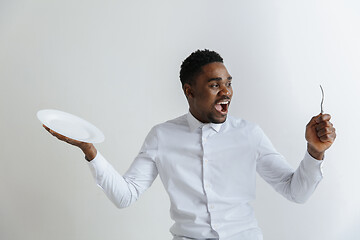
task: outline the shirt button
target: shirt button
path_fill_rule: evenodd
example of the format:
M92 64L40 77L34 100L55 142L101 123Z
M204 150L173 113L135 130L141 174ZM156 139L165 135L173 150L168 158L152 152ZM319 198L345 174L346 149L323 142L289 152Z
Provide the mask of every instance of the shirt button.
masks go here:
M214 205L210 205L210 207L209 205L210 209L214 209Z
M208 163L208 159L205 158L204 161L206 163Z

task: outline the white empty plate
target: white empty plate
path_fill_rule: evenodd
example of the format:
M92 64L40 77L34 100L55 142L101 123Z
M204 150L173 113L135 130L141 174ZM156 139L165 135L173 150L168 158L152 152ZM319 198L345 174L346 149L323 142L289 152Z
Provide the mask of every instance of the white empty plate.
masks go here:
M91 143L98 143L103 142L105 138L103 133L96 127L92 124L85 120L72 114L57 110L49 109L44 109L46 110L41 110L37 112L37 116L40 121L46 126L52 130L61 134L67 137L80 141Z

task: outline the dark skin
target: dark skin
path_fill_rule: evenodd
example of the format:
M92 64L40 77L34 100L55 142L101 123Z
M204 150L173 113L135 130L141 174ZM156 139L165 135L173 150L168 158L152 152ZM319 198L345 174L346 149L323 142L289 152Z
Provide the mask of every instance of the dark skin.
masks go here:
M231 85L232 78L223 63L215 62L203 66L199 74L194 78L194 82L191 84L184 84L183 89L189 104L189 109L193 116L201 122L206 123L223 123L226 119L228 110L233 93ZM314 158L320 160L324 159L324 153L333 143L336 137L335 129L330 121L331 117L329 114L320 114L313 117L307 125L306 130L305 137L307 141L307 149L310 155ZM87 160L90 161L95 158L97 151L93 144L83 142L68 138L54 131L43 125L45 129L60 140L80 148L84 153Z
M68 143L69 144L73 145L80 148L83 152L85 154L85 158L89 161L90 161L96 157L97 151L93 144L75 140L64 136L54 131L47 127L48 126L43 125L44 128L51 134L60 140Z
M184 84L183 89L188 101L190 110L193 116L203 123L221 123L225 121L227 116L227 112L216 111L215 104L219 102L228 101L228 106L229 106L233 94L233 90L231 84L232 78L225 67L223 63L215 62L203 66L201 71L195 78L194 84Z
M307 149L310 155L316 159L321 160L324 158L324 153L333 143L336 137L335 129L330 121L331 117L329 114L320 114L313 117L307 125L306 130L305 137L307 141Z
M203 66L201 73L196 76L194 84L184 84L183 88L189 104L190 110L194 117L203 123L207 123L211 122L216 123L220 123L226 121L227 114L222 114L214 109L215 103L221 99L229 97L230 101L233 94L231 86L231 77L223 63L215 62ZM307 149L310 155L316 159L322 160L324 156L324 152L332 145L336 137L335 129L330 121L331 117L329 114L320 114L313 117L307 125L306 130Z

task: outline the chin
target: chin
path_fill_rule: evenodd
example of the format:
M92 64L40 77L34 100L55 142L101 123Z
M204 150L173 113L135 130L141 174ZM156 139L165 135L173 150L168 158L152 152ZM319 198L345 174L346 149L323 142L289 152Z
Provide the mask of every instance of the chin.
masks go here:
M224 117L219 118L213 117L209 117L210 122L213 123L217 124L224 123L226 121L227 117L227 115L222 116Z

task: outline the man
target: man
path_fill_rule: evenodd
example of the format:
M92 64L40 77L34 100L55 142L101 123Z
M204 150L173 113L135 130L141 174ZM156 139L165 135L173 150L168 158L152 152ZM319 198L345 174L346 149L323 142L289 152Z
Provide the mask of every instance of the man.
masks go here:
M171 217L175 222L170 231L174 236L173 240L188 239L258 240L263 238L249 202L255 199L255 180L256 172L276 190L291 201L302 203L308 199L322 178L320 167L325 152L332 144L336 137L335 130L330 121L330 114L320 114L312 118L306 127L307 153L295 172L280 154L276 152L269 140L258 126L241 119L237 119L227 115L233 93L231 76L227 70L220 55L215 52L207 50L198 50L190 55L182 64L180 72L180 80L189 105L189 113L153 127L146 139L138 155L124 176L119 175L92 144L76 141L65 137L45 127L51 133L58 138L82 149L98 184L114 204L120 208L126 207L136 200L152 184L158 173L171 201Z

